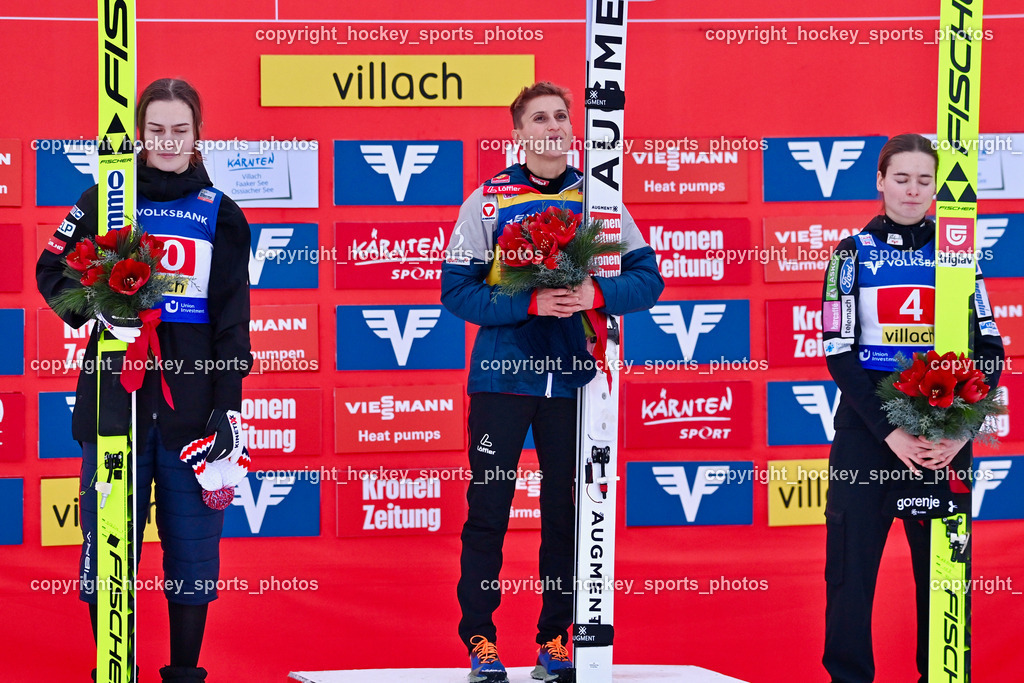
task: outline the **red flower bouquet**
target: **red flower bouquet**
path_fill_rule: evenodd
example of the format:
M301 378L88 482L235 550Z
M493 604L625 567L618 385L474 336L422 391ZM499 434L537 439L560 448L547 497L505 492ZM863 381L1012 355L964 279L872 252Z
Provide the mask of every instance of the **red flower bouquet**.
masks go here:
M904 363L907 367L891 374L881 381L877 390L890 423L914 435L922 435L932 441L943 439L973 439L980 435L983 440L994 441L994 437L981 431L988 416L1006 414L1006 408L991 394L983 373L975 367L973 359L950 352L942 355L929 350L926 354L916 354L912 363Z
M600 255L623 253L624 245L620 242L607 242L602 237L602 221L592 221L584 226L581 216L571 211L551 206L543 212L532 214L520 222L507 225L498 239L501 278L497 291L502 294L511 295L537 288L574 288L580 285L594 268L593 262Z
M139 312L152 308L158 304L164 293L186 278L169 274L159 265L164 253L163 242L157 238L130 226L90 238L83 238L65 257L65 275L79 282L81 287L67 287L48 303L60 315L71 312L94 318L99 312L112 323L127 326L139 326Z

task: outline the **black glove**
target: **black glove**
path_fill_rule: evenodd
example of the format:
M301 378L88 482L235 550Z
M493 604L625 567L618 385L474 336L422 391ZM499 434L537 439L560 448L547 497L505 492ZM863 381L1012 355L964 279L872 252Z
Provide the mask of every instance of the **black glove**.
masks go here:
M227 457L236 451L242 451L241 418L239 411L225 411L218 409L214 409L207 423L207 434L216 436L210 451L206 457L206 461L213 462Z

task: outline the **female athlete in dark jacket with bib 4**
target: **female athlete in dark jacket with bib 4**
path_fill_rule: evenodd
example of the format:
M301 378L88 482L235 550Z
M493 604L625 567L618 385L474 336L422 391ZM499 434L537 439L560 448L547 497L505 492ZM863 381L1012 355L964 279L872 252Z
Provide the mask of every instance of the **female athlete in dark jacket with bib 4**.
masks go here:
M902 491L960 495L962 504L970 505L969 442L944 440L935 444L891 425L875 392L880 380L898 367L897 353L905 358L934 348L935 223L925 218L933 198L938 157L927 139L907 133L891 139L881 151L877 181L884 202L885 214L872 219L863 231L840 242L829 263L823 295L823 339L828 368L842 394L835 418L836 431L830 454L830 471L846 475L831 478L826 509L827 544L825 573L827 594L824 664L834 683L860 683L874 680L871 628L872 603L882 552L894 515L886 500ZM917 621L917 663L922 681L926 680L929 582L929 520L904 520L916 583ZM972 355L994 391L1000 372L1004 352L979 269L977 277Z
M195 148L202 120L198 93L182 80L161 79L148 86L139 97L138 118L143 146L137 170L137 220L142 229L165 241L164 268L189 278L187 289L164 296L157 332L162 354L163 375L169 387L174 408L163 398L158 371L149 369L137 394L136 529L141 540L148 515L151 484L156 484L156 522L160 533L170 621L171 664L160 671L164 681L202 681L207 673L197 666L209 602L215 599L219 565L219 547L224 511L208 508L193 468L178 457L184 446L213 433L236 440L239 424L229 416L240 410L242 379L250 369L248 263L251 231L238 205L213 187ZM84 542L80 564L81 600L88 602L96 629L96 476L97 374L87 365L79 376L71 435L83 445L80 506ZM37 261L38 289L47 300L77 283L63 275L62 261L80 239L97 235L97 189L94 185L82 195ZM122 389L114 372L104 372L104 405L98 406L101 416L122 420L130 411L129 394ZM131 342L139 332L107 325L115 336ZM96 358L98 324L87 345L86 358ZM63 321L77 328L89 322L83 315L68 314Z

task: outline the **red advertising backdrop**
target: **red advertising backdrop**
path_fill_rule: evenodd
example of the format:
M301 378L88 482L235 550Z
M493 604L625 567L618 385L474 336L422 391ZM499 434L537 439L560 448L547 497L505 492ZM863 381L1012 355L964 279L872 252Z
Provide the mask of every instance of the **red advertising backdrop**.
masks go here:
M267 199L242 205L250 224L285 225L265 232L275 256L253 261L252 340L258 370L245 381L243 414L256 468L318 475L250 482L229 512L232 534L221 542L221 579L231 582L211 609L202 658L212 680L285 681L288 671L378 667L465 667L467 654L458 637L459 518L466 482L440 481L441 498L364 499L361 484L346 473L380 468L455 472L467 466L465 370L337 371L336 360L349 346L336 318L337 306L439 306L437 244L446 244L458 214L457 200L505 166L511 123L507 103L445 102L438 106L305 105L263 106L262 57L333 55L341 82L366 62L460 56L467 100L475 58L528 55L530 73L481 64L486 79L515 91L536 77L572 88L575 133L583 133L584 4L501 5L459 2L326 3L309 0L182 2L139 4L138 84L162 77L187 78L203 96L206 141L275 141L273 155L253 156ZM656 248L667 285L662 301L749 301L750 363L710 372L707 365L622 377L622 460L617 533L617 577L637 582L616 601L616 662L692 664L758 683L822 680L825 526L808 524L768 527L767 462L827 458L829 444L767 446L769 383L828 380L817 339L825 322L816 309L829 249L880 211L878 199L764 202L765 184L845 187L849 171L837 169L823 148L822 168L765 169L767 138L822 140L936 131L937 0L822 5L796 0L719 3L630 2L623 192L645 238ZM78 476L77 457L40 458L37 436L75 448L62 415L38 414L75 387L75 373L62 371L85 341L44 309L33 276L36 259L93 175L86 160L66 150L52 155L35 141L84 141L97 135L97 28L94 5L62 1L6 6L0 15L0 41L7 57L0 114L0 293L0 370L0 486L13 494L0 500L0 600L4 608L4 680L87 680L94 649L85 610L66 583L76 577L79 547L41 543L75 509L75 487L42 485ZM753 462L753 522L744 526L626 527L626 462ZM1012 582L974 595L973 666L977 680L1013 680L1024 667L1016 624L1024 621L1021 519L977 522L973 535L975 576ZM982 133L1021 133L1024 91L1017 87L1024 30L1019 0L986 1L981 86ZM913 680L913 591L907 546L895 524L874 603L877 681ZM539 480L521 476L504 552L503 579L537 578ZM533 665L538 594L506 594L496 616L506 665ZM147 680L166 662L167 623L163 594L143 590L139 603L141 665ZM1024 354L1019 278L990 277L987 284L1001 332L1014 361ZM1017 368L1003 373L1011 414L997 421L1003 445L979 453L1011 456L1024 450ZM400 400L452 399L452 411L397 413L390 427L377 412L348 411L346 402L379 402L388 395ZM424 509L425 528L387 529L389 506ZM1024 197L991 199L981 192L980 214L1024 214ZM441 432L435 440L361 442L360 432ZM1010 152L987 167L989 187L1017 181ZM999 487L986 492L986 507L1003 495L1024 496L1011 471ZM767 587L762 590L689 590L715 579ZM160 573L160 550L149 545L140 574ZM211 166L219 188L229 187L232 159ZM328 72L320 97L340 105L340 93ZM258 625L238 635L239 616L259 615ZM400 623L403 647L380 649ZM536 472L535 453L525 451L519 469ZM874 170L870 168L859 191L873 196ZM437 531L429 531L433 507L445 514ZM713 436L727 410L731 432ZM994 248L1013 243L1014 222ZM316 155L289 158L284 144ZM466 366L475 328L467 324ZM399 328L405 339L426 330Z

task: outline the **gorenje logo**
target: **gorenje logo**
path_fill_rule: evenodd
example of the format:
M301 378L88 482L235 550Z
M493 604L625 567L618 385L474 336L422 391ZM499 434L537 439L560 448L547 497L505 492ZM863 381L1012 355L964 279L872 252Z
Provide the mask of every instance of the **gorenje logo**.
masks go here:
M363 316L367 324L377 336L383 339L387 339L391 342L399 366L405 366L411 349L413 340L425 337L437 323L441 313L440 309L411 309L408 314L404 328L400 331L395 310L363 310Z
M423 173L434 160L439 149L439 145L409 145L406 149L401 168L398 167L394 147L390 145L361 145L360 150L367 163L379 174L386 175L389 179L396 201L400 202L404 200L411 176Z
M833 142L829 159L826 164L822 151L821 143L817 141L794 141L788 143L788 147L793 157L802 168L815 172L822 194L826 199L831 197L839 171L851 168L853 164L862 154L865 144L864 140L847 140Z
M696 344L700 334L712 331L721 320L726 310L726 304L701 304L694 306L691 316L689 326L684 319L681 306L677 305L656 305L650 309L651 317L658 326L668 334L675 335L684 359L689 360L693 358Z

